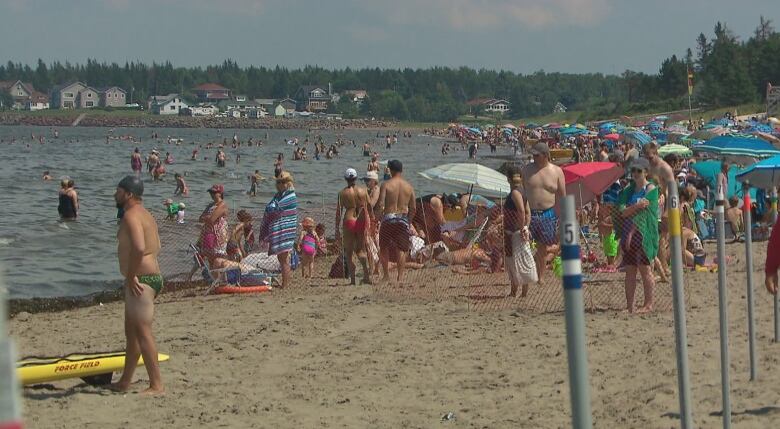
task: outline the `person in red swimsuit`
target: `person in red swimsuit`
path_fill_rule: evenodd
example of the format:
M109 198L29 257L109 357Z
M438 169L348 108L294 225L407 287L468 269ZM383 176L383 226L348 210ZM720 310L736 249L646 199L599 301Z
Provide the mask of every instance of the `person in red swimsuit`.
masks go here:
M778 268L780 268L780 227L777 227L780 223L779 221L773 226L767 247L767 252L765 266L765 285L769 293L776 295L778 290Z
M345 172L344 177L348 185L339 193L337 206L335 227L337 240L339 236L343 209L343 226L342 245L349 268L352 286L356 284L355 275L355 265L352 258L353 254L357 255L363 270L362 284L371 284L370 273L367 263L366 246L366 234L369 220L368 205L368 197L366 189L356 185L358 175L355 169L349 167Z

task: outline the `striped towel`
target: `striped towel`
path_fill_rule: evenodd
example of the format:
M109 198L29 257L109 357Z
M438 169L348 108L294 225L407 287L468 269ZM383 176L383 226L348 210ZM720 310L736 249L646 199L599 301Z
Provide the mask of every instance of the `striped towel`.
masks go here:
M269 204L270 210L266 212L266 221L269 222L267 240L269 243L268 255L275 255L289 251L293 248L297 235L298 220L297 211L297 197L294 190L287 190L276 194Z

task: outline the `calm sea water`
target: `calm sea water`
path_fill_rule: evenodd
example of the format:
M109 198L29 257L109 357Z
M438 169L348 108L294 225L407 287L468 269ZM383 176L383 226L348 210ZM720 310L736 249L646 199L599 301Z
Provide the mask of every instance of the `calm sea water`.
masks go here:
M167 167L168 174L163 182L145 181L145 205L155 214L163 214L162 199L174 197L173 172L185 173L190 192L188 197L177 199L186 203L188 222L192 223L210 200L206 189L216 182L224 184L228 203L232 210L243 208L260 210L274 192L272 182L265 182L256 198L245 195L249 187L248 175L258 168L265 177L273 177L273 161L277 153L284 152L286 169L294 175L302 206L312 210L335 201L336 193L344 184L342 174L347 167L354 167L363 175L368 159L362 156L362 142L371 141L383 160L397 158L404 162L406 176L421 195L442 189L416 174L424 169L447 162L467 162L467 152L455 150L445 157L440 154L442 139L413 134L413 138L399 138L399 144L386 151L383 137L377 138L377 131L361 130L332 131L177 129L119 128L110 131L113 136L134 136L139 142L112 140L107 145L108 128L61 128L59 138L54 140L52 129L47 127L0 127L1 150L0 178L4 200L0 226L0 259L11 296L16 298L82 295L113 288L121 284L116 257L116 211L113 195L117 181L130 172L130 153L138 146L144 156L154 148L159 149L163 158L170 151L176 163ZM295 137L302 142L308 135L312 141L316 134L321 134L326 144L334 143L339 136L356 142L356 148L349 144L340 149L340 157L329 160L292 161L292 147L284 142ZM81 203L80 219L74 222L60 222L57 212L59 177L68 175L75 180ZM230 160L225 168L217 168L214 161L216 149L200 148L199 161L190 160L193 149L208 142L221 143L224 137L231 141L234 131L243 142L250 137L266 141L263 147L225 148ZM502 161L483 157L479 162L494 167ZM54 180L45 182L40 179L44 170L50 170ZM180 145L166 143L166 136L184 139ZM46 136L45 145L37 142L38 135ZM242 155L240 164L234 163L238 152ZM313 147L310 143L306 151L313 157ZM151 138L153 132L158 133L159 139Z

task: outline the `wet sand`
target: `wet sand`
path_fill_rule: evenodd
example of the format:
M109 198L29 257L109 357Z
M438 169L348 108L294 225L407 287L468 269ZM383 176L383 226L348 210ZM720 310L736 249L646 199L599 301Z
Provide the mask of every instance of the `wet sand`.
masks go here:
M160 351L172 355L161 367L168 392L163 398L149 398L134 394L114 394L72 379L24 390L25 422L29 428L114 427L332 427L476 427L548 428L571 427L563 313L526 312L513 302L496 302L492 311L480 311L468 298L441 295L440 299L424 299L408 291L424 287L419 281L404 287L333 287L343 281L314 279L314 285L254 296L187 297L187 291L162 296L158 303L155 328ZM662 311L651 315L631 316L610 309L586 314L594 427L679 428L672 312ZM745 289L744 244L729 245L728 252L737 258L728 271L733 428L768 428L780 422L780 346L772 343L772 299L764 292L762 270L766 243L755 245L759 379L749 383ZM11 322L11 331L23 355L57 355L78 351L101 351L123 349L121 302L61 312L35 314ZM697 427L719 427L721 404L716 273L685 273L689 292L687 320L694 422ZM146 373L139 367L137 390L145 387ZM452 411L456 419L442 424L442 415ZM552 282L537 288L560 288ZM320 276L326 267L319 263Z

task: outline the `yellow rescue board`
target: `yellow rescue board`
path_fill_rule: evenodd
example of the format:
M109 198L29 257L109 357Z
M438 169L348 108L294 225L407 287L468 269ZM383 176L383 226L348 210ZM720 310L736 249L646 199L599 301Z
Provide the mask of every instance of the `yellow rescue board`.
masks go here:
M87 354L74 354L63 357L45 358L25 358L17 363L17 375L23 385L28 385L79 377L86 377L110 373L123 370L125 361L125 353L120 351L115 353ZM158 354L158 361L167 361L170 357L164 354ZM143 358L139 358L139 365L143 365Z

